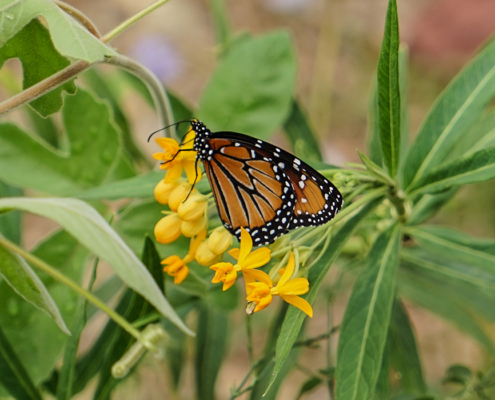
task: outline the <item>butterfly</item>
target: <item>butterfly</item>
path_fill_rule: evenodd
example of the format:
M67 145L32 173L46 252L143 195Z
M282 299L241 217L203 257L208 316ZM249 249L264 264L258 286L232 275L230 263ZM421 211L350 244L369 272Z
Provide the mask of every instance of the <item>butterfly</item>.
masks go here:
M219 215L226 229L240 240L241 226L249 232L255 246L271 244L280 236L291 230L307 226L319 226L333 219L343 205L342 195L334 185L317 171L293 155L271 144L240 133L228 132L211 132L201 121L194 119L191 123L191 128L195 134L193 150L197 152L196 163L201 161L214 196Z

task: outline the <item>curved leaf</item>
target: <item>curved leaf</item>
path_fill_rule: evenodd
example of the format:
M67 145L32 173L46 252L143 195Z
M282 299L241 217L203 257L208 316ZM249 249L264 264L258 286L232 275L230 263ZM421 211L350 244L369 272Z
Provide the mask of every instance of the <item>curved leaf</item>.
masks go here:
M431 168L436 166L448 156L449 151L480 116L487 105L495 94L495 40L491 40L482 50L445 90L430 111L423 124L414 142L410 148L406 160L407 168L404 169L404 181L405 187L412 186L426 174Z
M37 214L51 219L59 224L85 246L101 259L107 261L126 284L140 294L157 308L159 312L169 319L186 333L192 334L177 315L163 295L148 271L137 257L99 214L87 204L79 200L50 198L43 199L21 198L0 199L0 210L19 209Z
M39 309L43 311L53 319L62 331L68 335L71 334L64 321L56 304L43 283L23 258L0 245L0 274L5 280L15 291L19 295Z
M80 23L59 8L54 1L47 0L0 0L0 48L12 37L29 22L40 15L48 24L53 42L59 53L65 56L85 61L92 63L101 60L106 56L116 55L117 53L104 44L91 33Z
M384 347L386 342L395 291L395 280L399 256L400 235L401 231L399 225L394 225L378 236L370 252L366 266L360 275L353 289L341 326L341 332L338 345L336 376L336 398L343 400L353 400L368 399L372 395L380 372Z

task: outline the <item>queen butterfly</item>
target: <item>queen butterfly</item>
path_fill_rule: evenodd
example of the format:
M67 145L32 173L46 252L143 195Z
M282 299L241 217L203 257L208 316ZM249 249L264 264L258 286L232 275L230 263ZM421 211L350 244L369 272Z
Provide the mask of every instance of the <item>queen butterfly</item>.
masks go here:
M211 132L201 121L193 120L190 125L195 134L193 150L197 152L196 162L202 161L215 199L219 215L226 229L240 240L241 227L245 228L251 235L255 246L271 244L275 239L293 229L305 226L319 226L331 220L342 207L343 199L337 188L316 170L289 153L268 143L243 134L231 132Z

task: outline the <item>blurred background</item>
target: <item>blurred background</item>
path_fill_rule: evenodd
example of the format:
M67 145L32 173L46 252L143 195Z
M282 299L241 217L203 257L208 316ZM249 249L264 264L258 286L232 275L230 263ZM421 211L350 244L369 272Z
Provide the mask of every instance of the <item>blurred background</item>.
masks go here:
M382 38L387 0L225 0L229 18L234 32L247 31L254 35L278 29L290 31L295 45L298 62L297 96L308 115L323 144L326 161L336 165L359 160L355 149L366 150L367 117L370 94ZM482 44L495 30L495 0L398 0L401 40L410 50L408 104L411 132L413 136L435 98ZM110 43L120 52L135 59L150 68L171 91L194 109L199 97L215 66L217 53L214 24L208 0L171 0L167 4L138 22ZM463 363L475 369L483 367L488 360L475 342L428 312L408 303L408 310L414 323L429 385L439 387L446 368L453 363ZM432 222L454 227L476 236L493 237L495 233L494 188L491 182L464 188ZM68 0L70 4L85 13L104 34L151 3L140 0ZM119 398L160 399L166 395L167 370L149 357L137 374L118 390ZM233 318L239 318L239 332L233 332L227 361L222 368L218 382L218 399L228 399L229 388L235 381L238 385L249 369L243 318L242 312ZM126 96L125 109L145 154L156 152L155 147L144 144L150 132L160 128L155 114L138 95ZM324 366L325 356L322 347L306 351L282 389L279 398L293 398L305 378L304 367ZM340 323L347 299L338 298L331 313L334 324ZM315 318L309 322L309 330L316 333L326 331L327 318ZM194 377L188 372L182 385L184 398L193 393L186 386ZM327 391L322 389L304 397L308 399L327 398ZM252 323L262 326L274 317L268 313ZM317 306L314 314L327 315L324 303ZM260 332L255 351L260 352L263 336ZM278 132L272 140L283 145L283 137ZM104 66L100 69L110 76L114 67ZM35 234L36 220L31 220L33 227Z

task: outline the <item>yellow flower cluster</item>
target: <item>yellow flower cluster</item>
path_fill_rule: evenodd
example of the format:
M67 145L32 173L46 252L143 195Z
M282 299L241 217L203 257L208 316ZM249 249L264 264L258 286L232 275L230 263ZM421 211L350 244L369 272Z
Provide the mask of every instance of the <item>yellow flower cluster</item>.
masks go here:
M257 312L265 308L271 303L273 296L279 296L287 302L299 308L311 317L313 313L310 303L298 296L308 292L309 284L306 278L292 278L295 268L294 255L290 254L288 264L275 287L269 274L257 269L267 264L271 258L270 249L260 248L251 252L253 246L252 239L248 232L241 227L241 241L240 248L230 249L229 254L238 261L235 265L229 262L219 262L222 256L232 245L232 235L222 226L213 230L206 239L208 197L200 193L192 187L201 179L201 172L197 164L196 153L193 149L194 132L191 130L184 139L184 145L180 145L174 139L160 138L155 140L162 148L164 152L153 154L154 158L162 161L161 168L167 170L166 176L154 189L155 198L160 203L169 206L170 210L155 226L154 232L157 242L164 244L172 243L182 235L191 238L188 254L184 258L174 255L163 259L164 271L174 278L174 284L180 284L189 274L189 263L195 261L204 266L209 266L215 273L212 283L223 283L223 290L228 290L235 282L239 272L243 274L246 285L247 300L252 306L252 312ZM182 170L186 173L187 181L182 180Z

